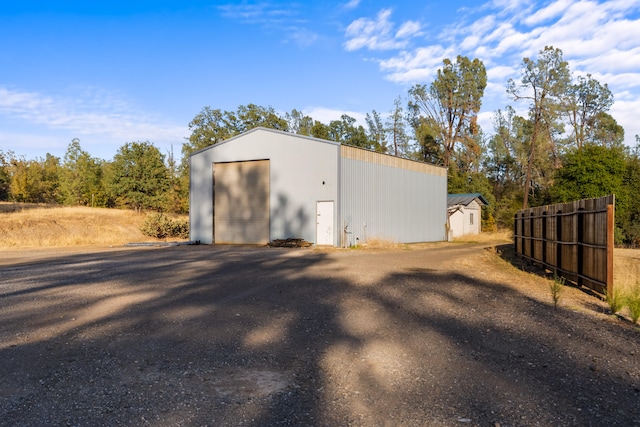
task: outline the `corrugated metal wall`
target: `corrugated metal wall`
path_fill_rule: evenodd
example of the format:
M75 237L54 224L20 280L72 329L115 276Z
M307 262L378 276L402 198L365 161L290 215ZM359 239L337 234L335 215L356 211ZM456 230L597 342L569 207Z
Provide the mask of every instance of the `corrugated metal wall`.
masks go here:
M378 239L399 243L439 241L446 240L445 226L447 217L447 174L444 168L381 154L346 146L341 146L341 210L341 246L356 244L356 236L361 244L372 239Z

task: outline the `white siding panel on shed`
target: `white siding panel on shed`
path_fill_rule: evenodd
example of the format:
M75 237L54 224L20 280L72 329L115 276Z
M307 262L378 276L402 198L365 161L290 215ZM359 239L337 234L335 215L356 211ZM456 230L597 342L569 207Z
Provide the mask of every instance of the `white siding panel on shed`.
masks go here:
M256 244L265 244L269 242L270 221L269 208L269 160L221 163L214 164L214 242L219 243Z

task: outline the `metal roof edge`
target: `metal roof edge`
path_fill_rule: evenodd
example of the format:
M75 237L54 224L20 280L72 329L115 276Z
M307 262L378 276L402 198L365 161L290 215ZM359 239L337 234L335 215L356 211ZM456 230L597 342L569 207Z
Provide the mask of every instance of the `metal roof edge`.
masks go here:
M454 197L463 198L467 197L472 198L472 200L476 199L476 198L480 200L485 206L488 206L489 204L485 197L480 193L451 193L446 196L450 197Z
M310 140L323 143L327 143L333 145L339 146L342 145L338 142L323 139L310 136L297 134L285 131L258 126L247 131L201 149L191 153L189 157L191 157L198 154L213 148L240 138L248 135L255 132L267 132L279 134L283 136L292 137Z

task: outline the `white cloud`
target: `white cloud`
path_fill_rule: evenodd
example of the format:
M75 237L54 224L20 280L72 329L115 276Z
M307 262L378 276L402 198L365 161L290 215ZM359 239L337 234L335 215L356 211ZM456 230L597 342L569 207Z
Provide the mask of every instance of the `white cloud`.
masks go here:
M57 156L60 157L72 139L66 139L50 133L46 135L42 135L32 132L19 133L15 132L8 133L0 132L0 150L9 151L13 151L16 156L24 156L29 159L33 159L32 153L38 153L37 156L44 157L44 153L58 153Z
M616 99L624 99L627 97L631 97L635 99L640 99L638 92L640 88L640 72L634 73L606 74L594 74L594 76L598 81L606 83L610 86L618 88L615 94ZM629 91L635 89L635 91L631 92Z
M437 69L442 66L442 60L447 57L452 56L453 52L450 50L438 45L434 45L422 48L419 48L412 52L403 52L396 56L388 60L384 60L380 61L381 69L388 72L387 79L400 83L407 83L424 82L425 78L434 76Z
M328 124L334 120L341 120L341 116L345 114L350 116L356 119L359 124L364 124L366 115L362 113L340 109L329 108L316 106L311 106L303 109L303 113L323 123Z
M505 12L520 11L526 11L530 10L532 2L531 0L494 0L486 4L485 4L483 8L488 8L497 10L501 10Z
M274 4L263 2L252 4L242 2L241 4L227 4L218 6L218 9L224 17L241 21L250 24L261 24L278 23L287 18L296 14L295 10L289 7L285 8Z
M610 113L625 130L625 142L631 146L635 145L635 135L640 135L640 122L638 119L638 111L640 111L640 100L636 95L628 99L616 100L611 108Z
M622 100L621 92L629 91L636 99L640 99L640 0L553 0L548 2L539 0L492 0L478 7L458 10L452 22L445 25L416 19L416 35L426 28L435 36L412 48L392 36L391 10L386 9L380 12L376 19L361 18L353 23L352 31L347 33L347 51L366 47L372 50L389 49L393 55L376 59L387 79L401 84L430 83L443 58L455 58L458 54L481 58L488 70L488 84L485 96L485 106L492 109L502 108L506 105L492 105L498 102L505 102L504 88L508 78L519 79L519 67L524 57L534 58L546 46L560 47L574 74L591 73L603 83L607 83L614 94L615 101L612 113L626 129L635 126L630 118L635 115L637 120L637 103ZM633 139L631 132L627 130L627 143Z
M154 143L181 143L188 134L186 127L169 124L160 118L137 112L128 101L117 95L92 88L88 88L67 97L14 90L0 87L0 119L22 122L23 127L43 129L55 134L67 133L76 137L87 136L94 140L109 141L119 144L136 140L148 140ZM13 146L19 140L30 140L32 144L52 144L53 140L60 141L49 136L40 136L28 131L23 134L11 134ZM3 138L10 138L6 134Z
M478 113L478 123L485 133L489 133L493 132L493 123L495 111L486 111Z
M350 1L344 4L343 7L345 9L354 9L358 7L360 3L360 0L350 0Z
M389 50L405 48L411 38L421 35L422 24L416 21L407 21L400 25L399 29L394 33L395 24L389 21L392 13L391 9L383 9L377 14L376 19L360 18L352 22L347 28L345 32L347 39L344 45L347 51L353 51L365 48L373 51L380 50Z
M309 20L301 18L300 5L296 4L281 5L276 3L263 2L253 3L244 3L237 4L227 4L216 6L223 17L235 20L248 25L255 25L260 27L267 31L282 33L284 41L291 41L302 47L307 47L313 44L320 38L318 34L309 29ZM355 7L358 3L353 1L349 3L355 3Z
M488 80L493 81L502 81L506 82L510 78L518 73L520 67L516 66L496 65L498 66L488 67L487 70L487 74Z
M540 9L530 16L524 20L524 23L528 25L536 25L557 17L567 10L571 5L573 0L559 0L549 4L547 7Z
M289 30L288 39L290 40L300 47L308 47L314 44L319 38L318 34L315 33L304 28L292 28Z
M416 21L408 21L403 23L399 29L396 33L395 37L399 39L406 38L414 37L421 34L422 27L420 23Z

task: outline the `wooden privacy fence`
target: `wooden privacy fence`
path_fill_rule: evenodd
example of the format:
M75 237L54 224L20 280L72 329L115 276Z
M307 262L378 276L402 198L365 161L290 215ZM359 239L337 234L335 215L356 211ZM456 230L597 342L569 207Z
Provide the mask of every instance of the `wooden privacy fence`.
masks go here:
M537 207L518 211L515 216L514 233L514 241L516 253L555 272L580 286L585 286L599 293L607 295L613 291L614 206L615 202L614 195L599 198L578 200L574 202Z

